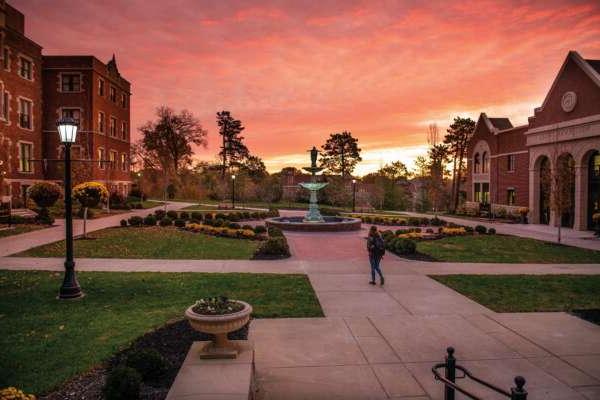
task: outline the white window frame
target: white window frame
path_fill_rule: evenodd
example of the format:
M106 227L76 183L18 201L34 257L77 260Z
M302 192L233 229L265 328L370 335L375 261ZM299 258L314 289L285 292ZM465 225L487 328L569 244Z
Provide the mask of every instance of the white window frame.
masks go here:
M109 118L109 128L108 133L109 131L109 136L115 138L117 137L118 128L117 127L117 122L118 124L117 118L111 115ZM114 125L112 124L114 121Z
M98 166L100 170L104 170L105 168L105 161L106 152L105 148L100 146L101 147L98 147L96 152L97 154L98 162ZM101 152L103 153L104 157L103 157L101 156Z
M109 152L109 156L108 160L110 163L110 169L114 170L117 169L118 157L118 151L114 150L115 149L110 149ZM113 158L114 155L114 160Z
M98 96L103 97L105 97L106 89L105 91L106 85L105 80L102 78L98 78L98 85L97 92Z
M35 124L33 113L34 115L34 102L29 98L22 96L18 96L17 100L18 108L18 119L17 124L20 129L28 131L34 131ZM22 105L22 101L30 102L31 106L30 112L31 110L30 119L30 126L29 128L21 126Z
M62 93L81 93L84 91L83 88L83 75L82 73L74 72L61 72L59 75L59 92ZM79 77L79 86L78 90L69 90L67 91L63 90L63 82L64 76L73 76L78 75Z
M34 164L31 160L32 157L33 159L34 151L34 143L29 141L19 140L17 143L18 166L18 172L22 174L34 174ZM21 145L24 144L30 145L30 159L28 163L29 163L30 171L24 171L22 168L23 156L21 150L22 149Z
M106 116L104 112L100 111L98 113L98 117L96 123L97 123L98 131L100 134L104 135L106 132L105 127L106 129Z
M126 172L127 170L127 162L128 164L127 158L128 158L126 153L121 153L121 171Z
M121 126L121 139L125 141L127 140L128 134L128 124L126 121L122 121Z
M63 107L58 108L58 114L59 118L61 118L65 115L63 114L64 110L78 110L80 118L76 121L79 123L79 129L81 130L83 125L83 121L84 109L81 107L72 107L67 106Z
M35 65L34 60L30 57L22 53L18 53L18 67L17 74L23 79L32 82L35 80ZM22 75L21 76L22 68L22 61L23 59L28 61L31 64L30 73L31 76L29 78Z

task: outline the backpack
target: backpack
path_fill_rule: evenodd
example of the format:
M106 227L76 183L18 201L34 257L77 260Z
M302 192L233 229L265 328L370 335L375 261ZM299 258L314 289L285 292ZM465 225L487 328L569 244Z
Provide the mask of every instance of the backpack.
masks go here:
M381 257L385 254L385 243L381 236L377 236L374 240L374 253Z

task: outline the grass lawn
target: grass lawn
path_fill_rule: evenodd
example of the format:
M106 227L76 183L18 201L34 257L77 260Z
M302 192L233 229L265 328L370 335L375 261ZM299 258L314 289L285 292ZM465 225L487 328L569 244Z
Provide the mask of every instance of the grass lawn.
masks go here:
M17 386L28 392L40 394L48 391L72 377L106 360L137 337L171 320L182 318L185 308L201 297L220 295L247 301L254 307L254 318L281 317L322 317L322 310L307 277L303 275L191 273L138 273L82 272L77 276L86 296L81 299L70 301L59 301L54 298L62 280L62 273L33 271L0 271L0 387Z
M496 312L531 312L554 311L568 311L578 309L600 309L600 275L436 275L430 277L446 285L464 295Z
M433 257L436 261L459 262L516 263L600 263L600 252L526 238L503 235L468 235L443 238L439 240L417 242L417 252Z
M12 228L7 228L7 225L2 225L0 232L0 238L16 235L33 231L48 228L48 225L30 224L19 224L17 225L13 225Z
M75 257L98 258L185 259L250 259L258 245L259 241L223 238L188 232L179 230L173 227L117 227L100 230L88 234L91 239L85 240L79 239L74 242L74 249ZM60 241L30 249L14 256L46 257L62 257L65 253L65 241Z

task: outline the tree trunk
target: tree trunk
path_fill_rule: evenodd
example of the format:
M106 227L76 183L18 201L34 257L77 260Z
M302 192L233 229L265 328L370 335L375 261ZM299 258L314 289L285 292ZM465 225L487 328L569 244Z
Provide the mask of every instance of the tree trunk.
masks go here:
M457 173L457 179L456 192L455 192L453 201L454 203L454 209L456 210L458 207L460 191L460 185L462 177L462 167L464 156L464 149L461 149L460 153L458 166Z
M457 175L457 168L456 161L457 155L456 153L454 158L453 156L452 182L452 186L451 193L452 199L450 207L452 213L455 213L456 209L456 204L454 201L455 197L455 193L459 192L458 191L458 184L456 179Z

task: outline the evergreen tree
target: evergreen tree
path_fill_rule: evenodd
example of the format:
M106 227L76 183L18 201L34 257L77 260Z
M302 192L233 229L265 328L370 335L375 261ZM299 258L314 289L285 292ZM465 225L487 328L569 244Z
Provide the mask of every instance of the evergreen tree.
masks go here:
M472 119L468 118L455 117L454 121L447 130L447 133L444 138L444 144L448 145L453 164L452 169L452 190L451 211L455 212L458 207L460 190L463 173L466 166L464 162L469 141L474 133L475 123Z
M352 173L355 167L362 159L360 155L361 150L358 146L358 139L352 137L351 132L343 131L345 132L331 134L322 148L321 167L327 168L331 173L339 173L342 177L346 177L347 175Z
M222 161L221 168L221 175L223 179L227 168L233 166L239 166L249 155L249 151L243 142L244 138L241 134L244 129L240 120L234 119L229 111L225 111L217 112L217 123L219 127L219 133L222 137L222 147L219 156Z

